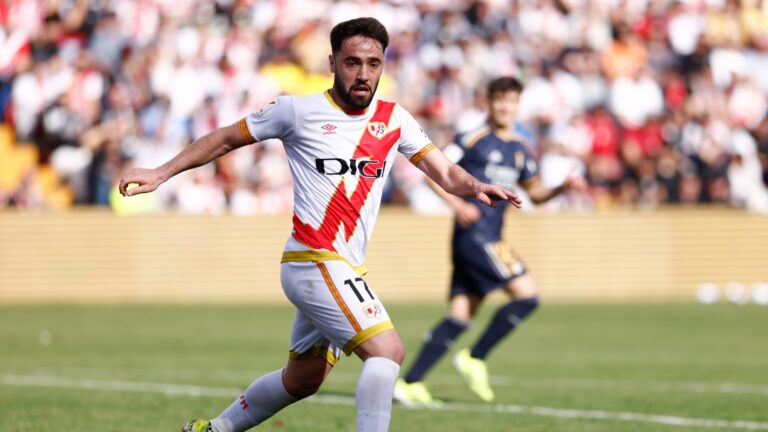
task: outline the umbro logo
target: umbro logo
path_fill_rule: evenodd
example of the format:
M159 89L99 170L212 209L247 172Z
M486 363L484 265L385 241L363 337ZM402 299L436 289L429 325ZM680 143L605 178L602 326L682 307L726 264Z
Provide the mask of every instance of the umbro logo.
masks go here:
M332 124L326 124L320 127L326 132L322 133L325 135L330 134L336 134L335 130L338 127Z

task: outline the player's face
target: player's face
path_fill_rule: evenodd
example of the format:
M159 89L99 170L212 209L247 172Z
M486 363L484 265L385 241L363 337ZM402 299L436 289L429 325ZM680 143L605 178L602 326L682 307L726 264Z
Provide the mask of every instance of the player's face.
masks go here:
M514 91L506 91L508 92L495 93L490 96L490 119L494 126L501 128L512 127L515 122L519 106L519 93Z
M331 71L334 75L333 91L348 109L360 110L368 107L376 91L384 67L384 53L381 44L374 39L361 36L354 36L344 40L340 50L334 55L329 56Z

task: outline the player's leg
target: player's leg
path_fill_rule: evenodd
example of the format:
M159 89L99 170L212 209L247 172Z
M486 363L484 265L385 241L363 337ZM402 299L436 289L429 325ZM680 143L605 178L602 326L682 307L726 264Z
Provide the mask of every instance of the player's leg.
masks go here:
M297 400L305 398L312 395L317 392L327 376L332 370L333 366L327 359L320 356L310 356L305 358L290 359L285 367L283 377L283 383L287 392Z
M490 386L485 358L492 347L511 331L510 325L520 320L532 312L529 306L531 302L529 296L534 296L533 291L535 287L527 273L525 265L505 242L497 242L484 245L484 254L479 254L474 266L469 270L477 283L481 292L486 293L495 288L503 286L519 295L525 296L526 300L520 298L500 308L471 350L467 349L460 350L454 357L453 364L465 380L472 391L485 401L492 401L495 396Z
M357 408L357 432L383 432L388 431L391 415L393 392L395 384L404 355L404 348L396 330L391 329L370 338L354 349L355 354L363 361L363 365L356 389L355 395Z
M505 287L513 299L498 309L488 326L471 350L471 357L478 359L485 359L491 350L503 339L515 329L518 325L535 311L539 303L539 289L531 275L526 273L511 280Z
M453 365L466 382L470 389L485 401L489 401L493 400L494 396L493 392L489 385L487 369L483 361L472 359L469 354L469 349L467 348L458 351L452 360ZM474 318L477 306L476 304L469 318Z
M285 407L315 393L331 370L338 358L339 350L332 347L328 341L322 336L309 317L297 309L292 331L290 357L285 367L262 376L249 385L245 392L217 417L210 421L210 432L239 432L247 430L263 422Z
M292 292L285 291L293 303L310 318L320 333L335 347L340 347L348 356L354 351L363 361L363 366L356 390L357 420L358 432L387 432L391 415L392 393L403 356L403 346L386 310L374 291L348 264L342 261L327 261L311 263L284 263L284 279L292 279L301 274L302 280Z
M478 308L483 298L478 293L461 293L452 296L449 305L449 317L455 320L461 321L468 324L472 322L476 314Z
M505 288L513 297L512 301L500 307L485 330L471 349L460 350L454 358L454 364L465 379L470 388L482 399L489 402L493 400L495 396L489 382L487 368L485 360L491 349L497 345L504 337L510 333L538 307L538 289L531 276L525 272L525 268L519 260L520 264L516 266L519 271L518 275L508 282Z
M325 358L317 357L307 357L298 359L290 359L285 368L277 370L262 376L250 384L243 394L218 416L210 421L210 432L242 432L260 424L287 406L316 392L325 378L332 368Z
M452 277L451 288L451 297L448 315L439 321L424 337L423 343L416 358L403 378L397 381L395 391L395 400L409 406L438 404L440 402L433 398L423 382L425 376L443 356L452 345L455 340L468 328L482 297L471 291L465 282L466 278L461 267L455 267Z
M322 280L315 265L311 263L293 263L281 265L281 282L286 295L297 307L296 316L292 328L289 360L285 368L274 371L259 378L249 385L245 392L217 417L209 422L205 420L194 420L182 428L182 432L237 432L244 431L264 421L283 408L315 392L323 381L339 357L341 350L331 344L317 327L311 315L304 312L311 301L311 286L321 286Z
M474 316L480 297L474 294L461 293L451 297L449 308L449 314L442 319L424 336L424 340L420 350L415 360L404 377L404 382L410 384L422 381L426 375L452 345L456 338L468 328Z

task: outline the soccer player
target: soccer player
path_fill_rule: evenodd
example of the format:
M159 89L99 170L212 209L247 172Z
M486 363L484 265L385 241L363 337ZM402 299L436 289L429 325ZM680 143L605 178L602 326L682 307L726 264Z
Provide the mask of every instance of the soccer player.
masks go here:
M412 116L399 105L374 98L384 64L384 54L389 38L385 28L374 18L358 18L335 25L330 36L332 51L328 61L335 78L331 90L303 97L283 96L235 124L216 130L194 142L171 160L155 169L132 169L123 175L119 189L126 196L149 192L178 173L205 164L238 147L275 137L283 141L294 182L293 231L285 246L281 263L281 284L288 299L297 307L291 336L289 358L285 367L257 378L225 411L211 420L192 420L181 428L183 432L240 432L256 426L287 406L316 392L342 353L355 354L364 362L356 389L357 431L370 432L388 431L394 386L405 350L381 301L363 278L365 252L379 208L384 182L399 151L445 190L495 207L497 200L519 207L520 199L505 188L480 182L436 150Z
M493 289L504 288L511 297L511 301L500 307L484 332L471 349L460 350L453 359L453 364L473 392L488 403L494 399L494 393L489 384L485 358L495 346L538 307L539 290L523 262L500 237L506 204L493 207L480 206L476 199L463 199L450 195L433 185L434 189L455 212L455 225L452 242L453 272L450 289L449 313L426 335L421 351L404 378L397 381L394 395L395 399L407 405L431 405L441 403L432 397L423 382L424 376L444 354L458 336L468 328L482 300ZM538 178L536 164L522 140L515 132L515 122L522 85L515 78L503 77L491 81L488 86L489 112L487 125L475 131L457 136L453 143L445 148L445 154L474 176L482 181L510 188L516 183L525 189L534 203L542 203L570 189L582 189L585 185L584 179L577 175L568 176L562 185L554 188L543 187Z

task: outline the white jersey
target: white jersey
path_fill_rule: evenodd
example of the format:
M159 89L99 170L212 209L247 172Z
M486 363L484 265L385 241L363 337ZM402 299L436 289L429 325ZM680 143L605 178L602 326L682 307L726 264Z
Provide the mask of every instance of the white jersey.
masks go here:
M411 115L397 104L375 99L367 110L345 111L333 102L328 91L303 97L283 96L260 110L249 115L239 122L240 131L248 142L277 138L283 141L294 182L294 201L293 232L284 249L283 261L311 261L329 259L342 259L356 267L363 266L368 242L371 236L379 209L385 181L394 163L397 150L416 165L435 147Z

